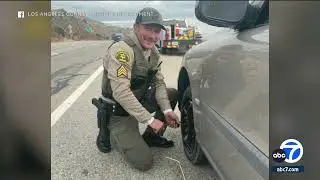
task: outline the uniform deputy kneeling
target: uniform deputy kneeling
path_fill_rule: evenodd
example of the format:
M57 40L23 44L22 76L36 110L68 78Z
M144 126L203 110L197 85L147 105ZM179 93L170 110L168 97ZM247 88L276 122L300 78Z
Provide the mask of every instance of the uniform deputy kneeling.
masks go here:
M153 160L150 147L152 146L168 148L174 146L174 142L163 137L163 134L167 126L174 128L179 127L179 120L177 116L173 111L177 103L177 93L176 89L170 88L166 88L163 75L160 71L161 63L159 53L155 45L155 43L159 40L161 29L165 30L162 17L156 9L152 8L145 8L139 12L134 25L134 32L122 40L113 42L108 48L107 52L103 62L104 69L102 87L102 98L92 101L98 108L98 125L100 129L97 139L97 145L100 151L105 152L110 152L110 142L125 158L132 166L142 171L145 171L151 168ZM144 133L140 135L138 124L139 122L148 125Z

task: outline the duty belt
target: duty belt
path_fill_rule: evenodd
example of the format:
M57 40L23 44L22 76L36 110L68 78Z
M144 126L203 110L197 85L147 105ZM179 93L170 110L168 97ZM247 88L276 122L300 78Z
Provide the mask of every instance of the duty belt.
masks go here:
M109 98L104 97L106 96L101 95L101 98L104 102L108 104L112 104L113 108L112 106L112 115L117 116L129 116L129 113L126 112L120 104L114 101Z

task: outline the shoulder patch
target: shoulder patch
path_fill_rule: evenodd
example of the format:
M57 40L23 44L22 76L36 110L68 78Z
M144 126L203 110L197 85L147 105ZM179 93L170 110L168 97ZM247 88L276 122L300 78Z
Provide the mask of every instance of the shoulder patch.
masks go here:
M130 58L128 53L122 49L119 49L115 54L115 58L121 63L123 63L130 62Z
M119 68L117 70L117 77L119 77L123 78L128 77L128 70L124 67L125 66L121 64Z

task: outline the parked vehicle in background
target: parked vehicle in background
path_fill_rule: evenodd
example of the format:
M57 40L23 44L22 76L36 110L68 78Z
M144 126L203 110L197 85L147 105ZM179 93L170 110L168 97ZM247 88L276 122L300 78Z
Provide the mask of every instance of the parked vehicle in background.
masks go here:
M162 31L160 39L157 43L158 48L160 52L164 54L173 52L184 53L188 51L188 50L201 42L201 36L198 31L197 33L196 27L188 25L186 20L167 20L163 22L166 28L166 31Z
M123 38L124 35L121 33L116 33L112 34L112 40L117 41L118 41Z
M248 180L269 179L269 76L269 1L197 1L195 11L196 16L199 20L212 26L225 27L225 33L220 33L188 51L184 56L178 78L179 104L181 115L181 132L185 155L191 163L196 164L208 161L211 164L217 175L216 179L235 180ZM230 32L230 28L234 29L234 32Z

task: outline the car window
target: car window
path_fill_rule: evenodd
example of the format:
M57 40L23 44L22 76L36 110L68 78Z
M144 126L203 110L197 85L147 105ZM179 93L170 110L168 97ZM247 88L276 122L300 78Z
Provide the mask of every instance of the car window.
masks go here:
M269 22L269 2L267 1L262 11L261 12L259 17L258 20L257 20L255 25L257 26L265 24L268 24Z
M251 25L251 22L249 28L246 23L242 23L242 24L235 28L238 32L240 32L244 30L252 28L256 28L267 24L269 23L269 3L270 2L266 1L262 8L262 9L258 18L253 25L252 23ZM249 16L247 18L249 19L253 17ZM252 20L248 20L249 22Z

